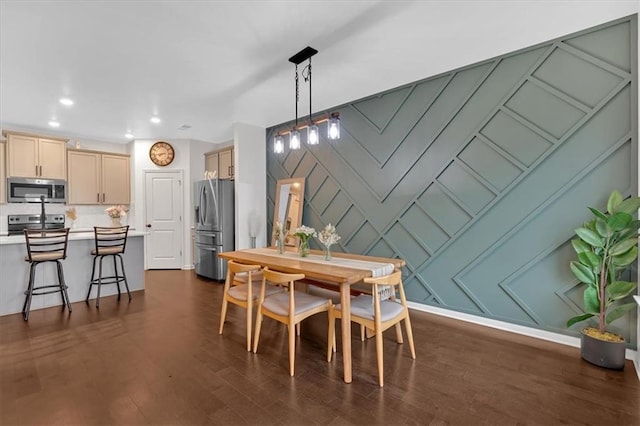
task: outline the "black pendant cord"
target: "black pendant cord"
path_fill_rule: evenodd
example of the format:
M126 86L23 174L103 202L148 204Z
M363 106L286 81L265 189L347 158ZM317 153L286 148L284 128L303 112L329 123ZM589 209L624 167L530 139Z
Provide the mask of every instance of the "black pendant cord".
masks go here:
M298 67L296 63L295 70L295 126L297 130L298 120L298 111L299 91L299 82Z
M311 81L312 76L311 61L311 56L309 59L308 71L309 87L309 123L310 127L313 124L312 119L312 79Z

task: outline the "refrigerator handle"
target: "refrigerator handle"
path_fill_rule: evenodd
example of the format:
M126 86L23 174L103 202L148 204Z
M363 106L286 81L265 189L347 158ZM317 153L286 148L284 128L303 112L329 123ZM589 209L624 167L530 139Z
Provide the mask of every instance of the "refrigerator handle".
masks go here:
M203 225L205 223L204 222L203 218L206 217L206 204L205 206L206 201L205 192L206 187L203 184L200 188L199 207L199 213L198 220L199 224Z

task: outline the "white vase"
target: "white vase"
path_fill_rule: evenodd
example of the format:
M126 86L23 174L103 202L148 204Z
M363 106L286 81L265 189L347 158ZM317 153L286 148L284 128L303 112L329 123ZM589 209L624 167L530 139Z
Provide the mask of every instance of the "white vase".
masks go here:
M111 227L120 227L122 226L121 219L120 217L111 217Z

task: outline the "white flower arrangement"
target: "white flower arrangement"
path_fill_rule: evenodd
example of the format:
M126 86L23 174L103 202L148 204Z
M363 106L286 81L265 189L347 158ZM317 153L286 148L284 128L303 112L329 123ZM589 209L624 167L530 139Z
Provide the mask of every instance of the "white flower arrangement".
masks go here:
M110 218L119 218L127 215L128 210L125 206L121 205L115 205L113 206L108 207L110 208L105 209L105 211Z
M304 225L300 227L296 228L293 234L294 236L298 237L302 241L306 243L311 237L315 237L317 234L315 229L311 227L308 227Z
M327 224L323 230L317 233L317 237L320 242L327 248L339 241L341 237L337 234L336 229L332 224Z
M275 223L274 230L274 236L277 241L283 241L286 237L286 235L284 235L283 224L279 221Z

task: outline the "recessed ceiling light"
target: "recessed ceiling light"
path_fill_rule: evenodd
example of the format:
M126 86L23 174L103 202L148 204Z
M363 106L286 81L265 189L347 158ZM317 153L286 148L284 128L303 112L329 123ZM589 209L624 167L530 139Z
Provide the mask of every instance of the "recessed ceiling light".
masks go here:
M75 103L74 102L72 99L68 98L60 98L59 101L62 105L67 106L71 106Z
M150 121L155 124L159 124L161 121L162 120L158 117L156 116L152 116L154 117L151 117Z
M49 126L54 127L56 128L60 126L60 124L57 120L53 119L48 122Z
M130 132L128 132L125 134L125 138L130 139L134 139L134 135Z

